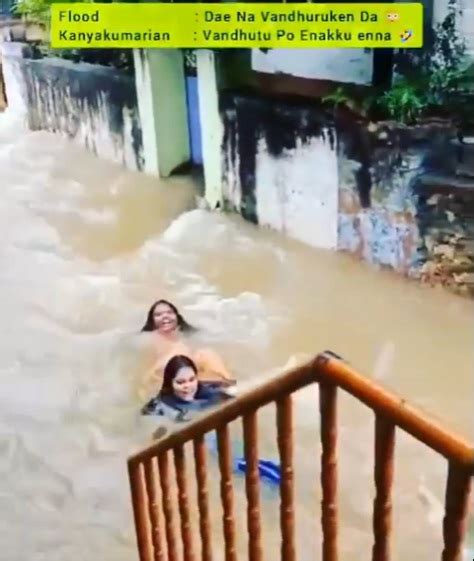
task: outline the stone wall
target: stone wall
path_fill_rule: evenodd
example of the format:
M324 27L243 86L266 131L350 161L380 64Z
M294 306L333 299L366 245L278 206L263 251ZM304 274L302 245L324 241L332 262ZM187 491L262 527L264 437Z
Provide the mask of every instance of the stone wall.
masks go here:
M441 172L444 160L442 156L450 147L449 141L455 134L455 130L441 123L434 123L417 127L404 127L394 123L364 126L348 123L340 126L338 131L339 145L338 157L339 171L338 249L354 253L367 261L383 267L388 267L405 274L415 274L423 258L420 252L423 244L419 227L420 212L417 185L418 179L428 172Z
M220 96L220 111L224 126L223 149L223 198L225 205L256 224L267 226L315 247L348 252L372 264L432 283L442 283L469 293L474 265L474 179L467 177L470 161L461 161L454 127L442 122L433 122L414 127L405 127L392 123L366 124L328 114L313 102L264 98L249 94L222 92ZM471 167L474 172L474 150Z
M474 145L459 143L454 127L439 122L404 128L398 124L385 124L359 129L359 138L354 140L354 129L339 134L341 139L339 159L340 167L339 189L340 193L338 245L340 250L353 252L366 261L388 267L433 285L441 284L461 293L474 295ZM350 153L351 138L357 148L358 154ZM360 158L360 146L368 156L364 159ZM356 172L352 171L356 161L362 164Z
M3 63L7 97L9 108L24 115L28 127L32 130L45 130L65 135L87 148L103 159L119 163L131 170L143 169L142 139L134 78L113 68L83 63L76 63L56 58L34 58L32 50L24 45L6 42L2 44Z
M433 176L422 177L420 184L420 205L422 220L420 224L424 250L424 261L421 270L421 279L432 284L442 284L464 294L474 295L474 178L465 177ZM470 154L474 153L473 146Z

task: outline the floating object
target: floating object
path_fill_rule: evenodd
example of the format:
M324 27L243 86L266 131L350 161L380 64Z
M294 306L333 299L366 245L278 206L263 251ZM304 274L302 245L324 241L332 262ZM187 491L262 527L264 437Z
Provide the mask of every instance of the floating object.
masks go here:
M281 470L279 465L269 460L258 460L258 468L259 474L261 478L268 481L272 483L279 484L281 480ZM243 457L237 460L237 470L242 473L246 473L247 469L247 462Z
M261 479L267 482L274 484L279 485L281 480L281 469L278 464L270 460L258 460L258 469ZM235 472L245 474L247 470L247 463L244 457L238 457L233 463ZM211 453L216 454L218 453L217 440L215 434L211 433L206 435L206 441ZM242 451L241 443L234 443L234 458ZM239 452L236 451L238 447Z

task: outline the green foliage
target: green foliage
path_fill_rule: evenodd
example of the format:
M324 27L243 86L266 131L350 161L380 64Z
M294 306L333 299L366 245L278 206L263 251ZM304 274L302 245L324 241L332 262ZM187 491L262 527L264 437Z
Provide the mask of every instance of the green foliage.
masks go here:
M413 124L422 114L428 105L427 99L422 90L409 82L405 80L401 80L388 91L375 101L379 109L380 109L392 119L396 120L404 124Z
M472 120L474 112L474 70L468 68L465 57L466 49L464 40L459 30L459 20L461 13L457 0L449 0L447 17L427 33L427 45L424 49L400 50L396 57L395 71L397 75L391 88L387 91L373 91L362 101L356 102L345 89L340 88L324 99L334 104L334 108L343 104L347 106L356 106L361 113L373 119L393 119L405 124L412 124L421 118L431 116L449 117L460 123L469 118Z
M402 49L397 52L395 58L395 69L398 74L408 78L415 78L421 74L430 74L440 71L456 71L466 52L465 40L459 32L459 24L462 11L458 4L458 0L448 0L447 14L444 20L433 27L425 29L425 46L421 49Z
M47 27L49 26L50 12L51 5L54 3L59 3L64 0L16 0L13 10L16 14L24 17L29 20L32 20L41 23ZM79 1L79 0L67 0L72 3ZM82 2L90 2L93 0L80 0Z
M49 18L50 0L18 0L13 7L13 12L18 15L23 16L28 19L33 19L47 25Z
M323 103L329 103L336 108L342 104L348 105L352 103L352 97L347 93L343 87L338 87L335 91L322 98Z
M474 81L468 70L466 59L466 45L460 29L461 6L458 0L449 0L446 18L431 30L428 30L425 48L416 50L402 50L397 54L395 70L412 89L417 91L419 97L423 99L423 105L421 113L438 114L456 114L464 103L468 91L473 90ZM400 89L397 84L393 87Z

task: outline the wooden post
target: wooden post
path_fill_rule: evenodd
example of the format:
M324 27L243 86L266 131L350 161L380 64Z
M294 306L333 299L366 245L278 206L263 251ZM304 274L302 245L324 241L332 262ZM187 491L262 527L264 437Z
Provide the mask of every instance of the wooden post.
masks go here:
M261 527L260 514L260 483L258 461L258 434L257 413L254 412L247 415L243 418L244 450L246 464L246 483L247 507L248 537L249 535L248 549L249 561L262 561Z
M217 430L217 436L219 460L219 465L221 476L221 500L223 507L223 526L225 545L225 561L237 561L236 548L235 539L236 541L234 515L234 502L232 478L233 477L232 468L232 461L229 431L228 425Z
M212 561L212 544L210 518L207 485L207 459L204 436L199 436L194 441L194 448L195 468L197 484L197 494L199 514L199 521L202 550L201 561Z
M277 436L281 467L281 473L280 492L281 500L280 507L281 545L281 561L296 561L295 534L294 503L294 480L293 457L293 416L292 401L291 394L277 401Z
M442 553L442 561L462 561L462 546L465 538L467 522L469 498L471 489L472 475L469 470L464 467L460 467L453 463L449 463L449 467L445 503L445 516L443 522L443 527L444 549Z
M380 415L377 414L375 424L375 458L374 475L376 490L376 495L374 501L373 520L374 542L372 556L372 561L390 561L390 541L392 526L392 510L391 493L393 480L394 462L395 434L395 426L389 421Z
M151 524L151 534L154 551L154 561L165 561L163 526L160 512L159 495L157 485L157 475L155 469L156 458L151 458L149 461L144 463L144 470L148 502L149 516Z
M169 459L168 452L163 452L158 457L158 462L160 478L162 497L163 511L165 519L165 530L167 543L168 561L178 561L177 545L174 528L173 499L171 495L171 489L169 469Z
M338 561L337 535L338 531L337 504L337 387L332 385L320 384L320 413L321 423L320 428L322 449L321 466L322 501L322 521L323 538L322 561Z
M174 449L174 455L176 475L178 490L178 502L180 517L182 541L183 545L184 561L194 561L193 545L188 498L186 478L186 460L184 446L180 446Z
M128 462L128 468L131 492L131 496L134 515L138 551L140 561L153 561L151 545L149 538L149 523L147 511L147 499L144 482L141 463Z

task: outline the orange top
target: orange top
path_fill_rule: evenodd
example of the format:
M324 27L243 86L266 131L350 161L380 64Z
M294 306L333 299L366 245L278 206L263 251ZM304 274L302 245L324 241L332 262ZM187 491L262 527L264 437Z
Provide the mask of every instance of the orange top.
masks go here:
M158 355L157 360L150 372L148 372L144 379L139 392L142 399L147 399L156 394L160 389L162 384L164 368L170 359L177 355L183 355L189 357L196 365L198 372L199 381L232 383L234 379L227 369L222 359L213 351L209 349L201 349L194 351L182 341L171 341L160 337L159 345L157 345Z

